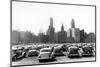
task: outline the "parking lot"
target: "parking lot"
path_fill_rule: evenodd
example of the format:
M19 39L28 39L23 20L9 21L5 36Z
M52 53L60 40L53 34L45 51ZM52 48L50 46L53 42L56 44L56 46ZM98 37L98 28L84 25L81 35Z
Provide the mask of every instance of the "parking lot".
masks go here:
M67 53L68 52L62 52L65 54L62 56L58 56L53 60L49 61L39 62L38 57L36 56L24 58L19 60L15 61L12 62L12 66L21 65L28 65L41 64L45 64L52 63L56 63L69 62L73 62L86 61L95 61L95 56L93 57L80 57L72 58L68 58ZM50 45L50 47L51 47L51 46ZM95 48L95 47L94 46L94 48Z
M47 63L53 63L66 62L73 62L86 61L94 61L95 59L95 57L88 57L74 58L68 58L66 54L65 56L62 56L56 57L56 59L49 62L48 61L40 63L37 58L38 57L32 57L24 58L24 59L13 62L12 61L12 66L21 65L26 65L39 64L47 64L45 63L49 64Z

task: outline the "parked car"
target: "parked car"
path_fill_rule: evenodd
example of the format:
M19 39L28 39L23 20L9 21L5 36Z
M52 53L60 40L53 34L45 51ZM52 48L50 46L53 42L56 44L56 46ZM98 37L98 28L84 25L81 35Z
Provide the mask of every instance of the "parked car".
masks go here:
M18 60L17 59L17 57L16 50L13 49L12 52L12 61Z
M54 53L52 48L42 48L40 51L39 55L38 56L39 63L40 62L44 60L52 60L56 57L54 57Z
M68 48L68 52L67 53L68 57L80 57L80 53L81 54L78 47L74 46L72 46Z
M94 56L93 47L91 46L84 46L82 47L83 53L82 51L82 56Z
M38 45L33 48L40 51L40 49L45 48L49 48L49 46L43 45Z
M22 53L22 49L18 48L14 48L13 50L12 48L12 61L17 61L15 60L22 59L24 57L24 53Z
M45 46L41 45L38 45L34 48L37 50L39 50L43 48Z
M62 51L67 51L67 46L65 44L61 44L63 45L60 45Z
M64 55L63 52L63 47L61 46L56 46L52 47L54 48L54 56L63 56Z
M39 54L39 52L40 51L36 50L32 49L34 50L30 50L26 53L27 57L36 56L40 55Z

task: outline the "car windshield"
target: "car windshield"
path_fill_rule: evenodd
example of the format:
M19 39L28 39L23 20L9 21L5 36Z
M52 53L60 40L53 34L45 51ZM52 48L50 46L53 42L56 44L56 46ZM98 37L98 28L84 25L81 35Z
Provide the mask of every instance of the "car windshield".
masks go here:
M87 51L91 52L93 48L91 47L84 47L83 50L85 52L89 52Z
M76 48L71 48L70 51L71 54L75 54L78 53L78 49Z

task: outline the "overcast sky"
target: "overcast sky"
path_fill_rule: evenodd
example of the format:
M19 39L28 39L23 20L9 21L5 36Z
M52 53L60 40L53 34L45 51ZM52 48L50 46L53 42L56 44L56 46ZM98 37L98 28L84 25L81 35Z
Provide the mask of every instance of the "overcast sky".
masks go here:
M75 27L77 28L84 29L87 33L91 32L95 32L95 8L93 7L86 6L82 6L66 5L51 4L35 3L19 2L14 2L16 1L12 2L12 29L15 30L25 31L28 30L36 34L36 35L41 31L46 32L50 24L50 17L52 17L54 22L53 22L55 30L55 32L60 31L62 23L63 23L64 27L64 28L67 32L68 30L71 26L70 24L71 24L72 17L75 21Z

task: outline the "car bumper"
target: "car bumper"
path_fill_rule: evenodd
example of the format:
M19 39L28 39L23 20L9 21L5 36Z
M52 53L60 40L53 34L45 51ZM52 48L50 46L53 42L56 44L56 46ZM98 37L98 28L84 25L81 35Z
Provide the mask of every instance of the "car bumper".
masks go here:
M79 54L69 54L68 57L80 56Z
M93 56L93 54L82 54L82 56Z
M38 60L47 60L54 59L54 57L51 57L47 58L38 58Z

